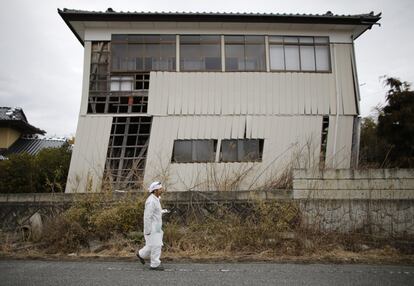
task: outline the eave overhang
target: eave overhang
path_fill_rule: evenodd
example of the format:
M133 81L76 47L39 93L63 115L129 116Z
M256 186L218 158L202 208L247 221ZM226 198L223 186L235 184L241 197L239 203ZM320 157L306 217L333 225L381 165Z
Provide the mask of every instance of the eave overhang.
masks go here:
M381 13L375 14L372 12L368 14L350 15L335 15L330 12L322 15L304 14L261 14L221 13L172 13L120 12L116 12L109 8L106 12L87 11L67 9L62 10L58 9L59 14L83 46L85 44L80 31L73 26L73 22L151 22L208 22L237 23L276 23L299 24L345 25L348 26L357 26L349 28L355 31L351 35L355 39L378 22L381 18Z

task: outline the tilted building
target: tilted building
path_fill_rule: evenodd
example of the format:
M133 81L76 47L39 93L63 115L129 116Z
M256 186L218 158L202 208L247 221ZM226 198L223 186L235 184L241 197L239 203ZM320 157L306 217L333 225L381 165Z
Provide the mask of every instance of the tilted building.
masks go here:
M84 47L84 71L81 106L66 192L83 192L88 186L96 190L103 182L120 189L133 188L142 180L146 183L159 178L172 190L207 189L247 189L258 188L271 184L291 166L303 168L349 168L357 164L359 143L359 92L354 49L354 40L380 20L380 14L335 15L330 12L320 15L280 14L170 13L116 12L109 8L105 13L65 9L57 11Z

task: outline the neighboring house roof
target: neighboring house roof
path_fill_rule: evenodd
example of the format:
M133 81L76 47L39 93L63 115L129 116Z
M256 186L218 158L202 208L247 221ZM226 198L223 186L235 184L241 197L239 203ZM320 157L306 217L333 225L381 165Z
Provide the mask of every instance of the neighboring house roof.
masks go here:
M170 22L221 22L244 23L281 23L314 24L351 25L366 27L361 31L358 30L354 38L358 37L361 34L367 29L369 29L381 19L381 13L375 14L372 12L366 14L348 15L336 15L329 11L324 14L303 14L241 13L216 13L198 12L194 13L178 12L123 12L125 11L117 12L109 7L105 12L95 11L89 11L69 9L64 8L63 10L58 9L59 14L81 43L83 44L83 40L80 33L79 28L75 28L70 22Z
M48 148L59 148L63 146L66 142L66 140L48 139L28 139L20 138L2 154L5 158L6 157L11 154L23 153L27 153L31 155L35 155L43 149Z
M19 131L24 134L40 134L44 135L46 132L29 124L25 115L21 108L4 107L0 107L0 127L6 127L15 129Z

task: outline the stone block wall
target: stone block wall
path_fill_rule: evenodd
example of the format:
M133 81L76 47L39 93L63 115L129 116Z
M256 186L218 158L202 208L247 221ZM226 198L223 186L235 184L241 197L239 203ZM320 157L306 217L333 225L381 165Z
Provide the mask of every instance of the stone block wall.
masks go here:
M342 232L357 231L389 236L414 235L414 169L397 170L381 169L379 170L327 170L323 171L301 170L295 170L293 178L293 198L298 201L302 214L304 223L309 227L321 230Z

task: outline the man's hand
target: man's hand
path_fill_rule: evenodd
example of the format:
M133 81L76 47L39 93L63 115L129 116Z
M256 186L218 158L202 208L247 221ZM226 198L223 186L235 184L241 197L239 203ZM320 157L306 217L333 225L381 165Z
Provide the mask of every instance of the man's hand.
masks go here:
M162 214L166 214L170 213L170 210L166 209L162 209L161 212Z

